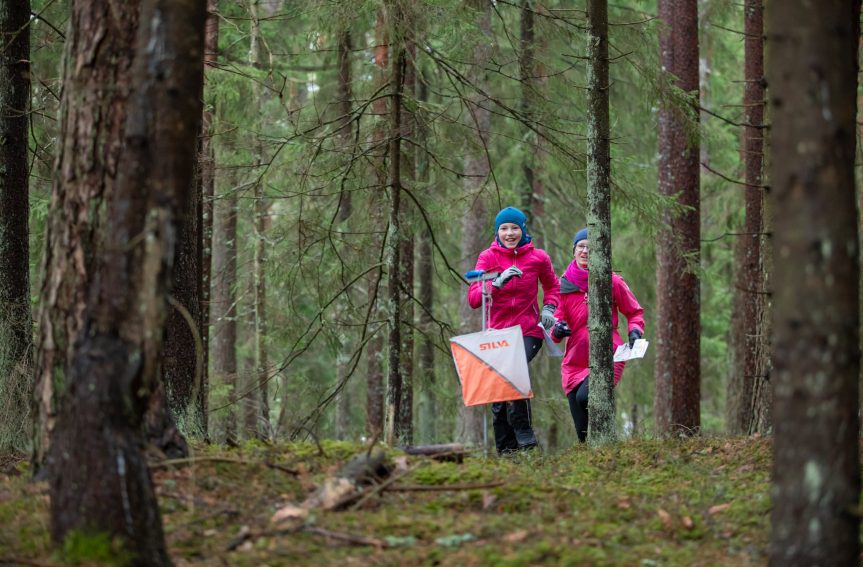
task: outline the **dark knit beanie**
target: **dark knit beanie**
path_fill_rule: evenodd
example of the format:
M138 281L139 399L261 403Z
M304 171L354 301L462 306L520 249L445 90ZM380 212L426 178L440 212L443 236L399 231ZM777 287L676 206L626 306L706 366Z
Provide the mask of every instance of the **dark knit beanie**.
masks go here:
M495 219L495 232L499 229L502 224L507 223L512 223L517 225L521 228L523 232L526 232L526 217L524 213L515 207L506 207L498 213Z
M573 243L573 247L577 246L579 242L588 238L588 228L583 228L577 232L574 238Z

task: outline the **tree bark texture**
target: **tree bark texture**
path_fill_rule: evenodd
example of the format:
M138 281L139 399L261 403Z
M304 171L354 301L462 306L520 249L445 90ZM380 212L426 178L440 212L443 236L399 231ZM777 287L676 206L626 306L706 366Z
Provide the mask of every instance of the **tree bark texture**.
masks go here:
M759 347L759 342L764 334L763 311L767 308L762 280L763 265L761 252L764 240L763 211L764 124L765 82L764 77L763 0L746 0L744 8L744 33L745 80L743 105L746 118L743 135L742 155L746 185L745 196L745 220L743 234L738 237L740 252L735 278L734 308L736 316L732 318L732 344L735 351L733 357L735 362L730 376L727 399L728 432L734 434L748 434L754 432L756 391L765 392L766 376L758 371L766 365L758 361L759 355L765 354Z
M133 86L124 134L125 149L106 219L104 251L97 257L98 266L85 307L83 331L74 348L69 383L53 435L49 460L52 536L59 543L72 531L99 531L121 539L134 554L133 565L170 565L151 479L143 451L142 421L150 395L156 389L167 303L178 236L178 224L192 187L197 135L200 127L203 42L205 3L199 0L143 0L136 44ZM72 49L70 59L89 55ZM111 6L117 15L130 7Z
M858 401L860 362L859 327L859 290L860 268L854 173L857 60L859 0L846 0L825 5L795 1L767 11L771 121L770 199L775 212L774 255L775 266L774 313L774 445L770 564L775 566L818 565L857 565L860 556L858 507L860 490Z
M400 240L399 284L401 288L401 351L400 372L402 379L401 393L396 416L395 433L401 444L408 445L413 444L414 367L415 323L414 293L415 249L415 239L413 227L414 208L412 200L403 197L400 201ZM401 26L405 31L404 50L404 73L402 89L402 98L407 97L412 102L407 105L402 102L401 109L400 129L397 134L401 140L415 141L416 120L415 113L411 108L417 108L413 100L417 82L416 61L416 45L410 35L413 17L403 15ZM400 186L406 191L414 191L415 187L417 149L414 143L400 142L401 177Z
M394 51L391 70L391 90L389 164L390 215L387 237L386 267L387 271L388 364L386 442L391 445L401 441L397 436L396 426L400 412L403 383L402 364L402 318L401 311L402 285L399 280L401 273L401 200L401 144L402 98L404 90L404 73L406 62L405 46L401 43L397 42L393 44ZM399 22L400 18L394 17L392 21Z
M417 251L418 299L421 306L418 318L418 327L421 336L418 349L418 368L417 375L419 387L418 416L418 437L433 442L436 438L437 407L434 362L435 347L432 337L435 325L433 317L434 309L433 250L431 236L427 231L422 231L417 237ZM416 123L417 133L417 187L429 192L430 174L428 153L429 132L424 122L418 119ZM419 109L428 101L428 86L425 76L419 73L416 90Z
M78 0L70 4L63 68L64 83L60 117L59 150L50 202L41 269L43 275L37 319L38 339L35 380L34 441L33 459L36 469L43 462L72 362L73 350L82 328L89 290L94 280L95 261L101 249L99 236L106 218L105 209L114 189L123 151L124 130L126 126L126 103L130 94L131 74L139 2L102 2L95 4Z
M254 276L255 276L254 297L256 372L259 400L261 426L259 433L264 436L269 434L270 426L269 389L268 385L269 377L269 365L267 349L267 335L268 337L266 302L266 263L267 259L266 236L267 220L269 216L269 209L265 199L263 179L255 187L254 215L255 233Z
M29 251L28 108L30 81L30 0L15 0L0 6L0 115L0 406L4 420L0 428L0 450L22 449L26 444L26 424L30 407L28 396L32 389L31 380L32 315L30 309Z
M521 88L521 110L525 118L531 120L538 125L541 120L539 102L545 99L546 88L545 67L542 61L537 57L537 53L543 51L545 43L541 35L537 38L537 25L535 12L543 10L535 0L522 0L521 4L519 69ZM538 231L544 242L544 233L543 226L545 193L543 179L545 154L543 137L528 129L525 133L526 139L526 150L523 164L524 184L521 193L521 202L522 210L528 217L528 226L533 227L532 233L535 237Z
M473 65L467 76L475 88L465 102L467 113L468 127L476 131L478 142L465 148L464 163L464 187L467 204L461 220L462 235L461 266L463 273L473 269L478 255L492 239L488 233L487 207L482 192L490 172L490 165L486 151L490 135L491 118L487 100L477 91L488 92L488 76L484 68L491 56L491 4L480 0L466 0L465 5L475 14L478 29L483 37L476 44L473 51ZM464 407L460 400L457 439L465 444L478 445L483 442L483 413L489 410L485 407ZM481 312L470 308L464 292L460 307L463 332L477 331L481 329Z
M351 439L351 403L353 399L350 378L351 367L350 363L354 349L353 334L344 331L341 321L347 318L350 311L352 289L346 289L340 297L334 323L337 335L336 376L338 391L336 401L336 438L341 439ZM353 108L352 79L352 38L350 29L346 27L337 34L337 75L338 91L336 105L340 123L337 139L339 150L343 155L350 156L353 142L351 124ZM349 226L353 207L352 193L342 185L339 197L338 210L336 219L342 230L350 230ZM343 184L348 181L343 178Z
M231 187L225 187L214 202L213 279L211 302L211 311L213 318L213 329L211 342L214 382L223 389L227 390L227 406L224 410L224 415L213 415L214 423L222 423L226 439L237 440L237 396L239 385L237 378L237 292L237 196Z
M674 196L685 211L676 216L666 211L662 216L657 242L657 318L654 414L657 433L661 435L678 434L697 434L700 429L700 285L698 275L700 248L699 142L690 135L687 120L697 121L698 71L697 0L659 0L659 18L665 26L660 35L661 64L675 85L691 99L680 105L672 105L666 90L659 116L659 189L662 195Z
M610 145L608 33L608 0L588 0L588 147L587 156L589 257L589 306L588 327L590 336L589 417L588 433L591 443L607 443L615 440L614 370L613 366L611 260L612 254L611 240Z
M366 434L372 438L381 436L384 432L384 394L383 359L384 343L382 333L378 330L369 341L366 350L366 361L367 367ZM385 133L383 117L387 116L387 102L385 98L380 97L372 103L372 110L377 122L373 130L372 145L375 150L375 176L378 184L371 197L372 225L378 230L385 225L381 214L382 202L380 195L387 182L385 171L386 158ZM385 7L378 9L375 31L375 65L377 69L377 87L387 84L387 70L389 66L389 49L387 31L387 16ZM383 317L379 295L382 278L382 270L370 274L368 281L368 298L375 320L379 320ZM376 238L376 248L380 248L383 239Z

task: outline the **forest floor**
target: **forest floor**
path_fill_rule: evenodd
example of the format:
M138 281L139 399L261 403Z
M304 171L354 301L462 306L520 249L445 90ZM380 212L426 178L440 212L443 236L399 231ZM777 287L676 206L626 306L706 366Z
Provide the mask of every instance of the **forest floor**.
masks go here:
M234 566L291 565L507 565L746 566L766 563L769 532L771 443L767 439L706 437L684 440L633 440L602 448L576 447L552 456L537 452L498 459L469 454L462 462L443 462L391 450L385 455L391 470L385 482L361 487L349 504L328 512L320 501L313 505L307 498L364 447L340 442L268 445L253 443L234 449L199 445L188 462L153 467L170 554L176 565ZM31 482L26 460L0 455L0 565L122 565L110 541L91 536L70 540L61 552L50 547L47 484ZM277 511L289 518L274 523Z

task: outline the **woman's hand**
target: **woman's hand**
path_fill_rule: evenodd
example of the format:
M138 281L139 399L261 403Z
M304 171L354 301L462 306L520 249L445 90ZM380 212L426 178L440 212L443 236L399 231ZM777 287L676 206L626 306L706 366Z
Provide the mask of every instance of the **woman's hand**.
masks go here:
M556 310L556 306L550 304L546 304L542 309L540 319L541 324L546 331L550 330L556 322L554 315Z
M558 321L554 326L552 331L553 337L559 340L569 336L573 333L565 321Z
M635 341L642 338L643 334L639 329L635 328L628 333L629 347L632 348Z

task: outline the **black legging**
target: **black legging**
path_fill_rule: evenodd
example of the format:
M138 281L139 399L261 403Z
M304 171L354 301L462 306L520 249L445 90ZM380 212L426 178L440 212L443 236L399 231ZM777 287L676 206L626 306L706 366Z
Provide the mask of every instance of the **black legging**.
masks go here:
M507 402L492 403L493 418L492 422L497 450L500 454L533 447L537 445L537 441L531 423L529 398ZM542 339L534 337L524 337L525 352L528 363L537 355L542 345Z
M589 383L589 375L574 389L567 395L570 409L579 441L586 442L588 425L588 405Z

